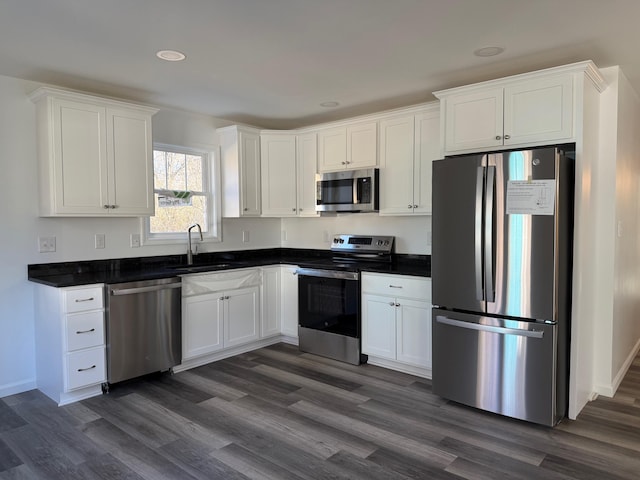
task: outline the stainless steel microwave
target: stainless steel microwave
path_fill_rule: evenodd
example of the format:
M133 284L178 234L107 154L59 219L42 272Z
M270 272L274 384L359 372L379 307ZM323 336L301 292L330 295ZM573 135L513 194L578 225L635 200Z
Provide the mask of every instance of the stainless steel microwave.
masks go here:
M316 212L374 212L379 210L379 168L357 170L349 170L316 174Z

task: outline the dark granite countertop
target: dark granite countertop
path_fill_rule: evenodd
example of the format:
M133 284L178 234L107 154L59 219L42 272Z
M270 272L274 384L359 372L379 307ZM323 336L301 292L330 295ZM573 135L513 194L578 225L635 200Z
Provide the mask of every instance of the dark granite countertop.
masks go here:
M28 280L54 287L63 287L102 283L110 284L164 278L193 273L215 272L239 268L257 267L270 265L287 264L320 268L331 268L331 252L322 250L277 248L257 250L202 253L194 257L194 265L186 267L186 255L176 255L68 262L28 265ZM392 262L358 262L352 267L360 271L430 277L430 255L418 255L394 254Z

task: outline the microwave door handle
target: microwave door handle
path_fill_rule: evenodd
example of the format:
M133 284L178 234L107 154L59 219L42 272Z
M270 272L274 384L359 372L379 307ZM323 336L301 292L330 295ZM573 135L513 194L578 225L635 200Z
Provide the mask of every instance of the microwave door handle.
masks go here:
M359 204L360 202L360 182L358 181L358 177L353 179L352 188L352 195L353 203L355 204Z

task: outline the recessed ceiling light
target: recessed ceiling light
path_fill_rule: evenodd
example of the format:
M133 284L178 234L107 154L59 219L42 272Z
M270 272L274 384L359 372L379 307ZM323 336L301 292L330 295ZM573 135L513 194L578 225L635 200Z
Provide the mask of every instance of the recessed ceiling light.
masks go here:
M329 108L331 108L339 106L339 103L335 101L325 101L327 102L323 102L319 105L322 107Z
M486 57L495 56L500 54L504 52L505 49L503 47L493 46L486 46L488 47L483 47L478 49L473 52L476 56L482 57Z
M156 53L156 56L161 59L174 62L177 61L181 61L186 58L185 54L178 51L172 50L161 50Z

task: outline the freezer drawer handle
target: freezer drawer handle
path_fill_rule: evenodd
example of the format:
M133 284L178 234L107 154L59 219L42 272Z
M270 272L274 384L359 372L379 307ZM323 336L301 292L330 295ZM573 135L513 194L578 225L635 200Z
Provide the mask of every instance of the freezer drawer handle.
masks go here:
M513 335L543 339L544 331L532 330L527 330L492 326L479 324L452 319L442 316L436 316L436 321L439 323L445 324L457 327L506 335Z

